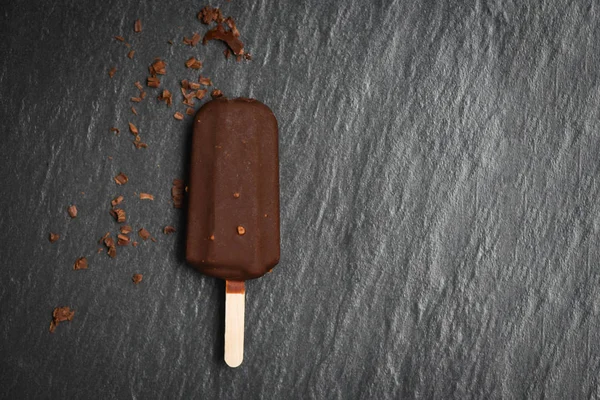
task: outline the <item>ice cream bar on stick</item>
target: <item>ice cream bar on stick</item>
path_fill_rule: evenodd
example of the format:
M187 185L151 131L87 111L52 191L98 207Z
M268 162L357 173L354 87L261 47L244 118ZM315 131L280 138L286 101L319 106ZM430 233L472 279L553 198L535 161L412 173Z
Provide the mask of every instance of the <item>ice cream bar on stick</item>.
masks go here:
M272 269L279 261L280 248L279 196L278 127L275 116L267 106L256 100L244 98L230 99L221 97L207 102L196 114L194 122L189 183L186 260L203 274L226 280L225 361L231 367L238 367L243 359L245 291L245 281L260 277Z

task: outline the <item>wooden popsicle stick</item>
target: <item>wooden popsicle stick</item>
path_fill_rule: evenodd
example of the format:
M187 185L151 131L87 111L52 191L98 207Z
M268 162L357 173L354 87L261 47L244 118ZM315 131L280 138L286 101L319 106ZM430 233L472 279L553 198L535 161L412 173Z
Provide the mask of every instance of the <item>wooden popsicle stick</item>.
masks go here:
M225 330L225 346L224 358L227 365L233 368L237 367L243 362L244 332L245 296L245 283L242 281L234 281L226 280Z

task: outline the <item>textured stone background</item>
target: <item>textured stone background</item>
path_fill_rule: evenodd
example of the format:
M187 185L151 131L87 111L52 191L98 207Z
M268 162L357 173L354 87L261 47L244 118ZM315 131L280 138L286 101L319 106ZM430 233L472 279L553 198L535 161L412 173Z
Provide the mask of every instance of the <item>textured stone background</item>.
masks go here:
M248 64L224 60L220 43L190 49L181 43L183 36L207 30L194 16L204 4L196 1L17 1L0 5L0 99L2 207L0 241L0 395L4 398L176 399L197 398L302 399L395 398L598 398L600 394L599 271L600 211L598 203L600 5L589 1L261 1L212 1L235 18L254 60ZM280 123L282 226L282 260L273 273L248 284L245 362L239 369L231 370L222 362L223 283L196 273L183 262L185 213L170 207L170 180L184 176L191 122L173 120L173 111L185 111L176 92L179 79L197 77L182 65L193 54L205 62L204 71L227 96L254 96L272 107ZM119 250L116 260L95 253L99 236L118 229L108 213L110 199L120 193L133 228L146 227L159 241ZM177 95L172 109L155 101L156 89L138 108L140 117L128 111L136 80L143 80L154 56L169 62L163 84ZM74 322L61 324L54 335L47 332L53 307L67 305L76 310ZM129 121L136 123L150 148L136 151L126 128ZM111 37L124 35L137 51L133 61L126 58L127 49ZM91 263L87 271L72 271L75 258L86 255ZM131 177L127 186L117 187L111 179L121 170ZM156 195L155 202L142 202L133 195L142 190ZM74 202L81 216L70 221L65 209ZM180 230L168 237L159 232L168 223ZM134 19L143 19L143 33L132 33ZM143 272L145 281L134 287L130 275ZM51 230L63 235L52 246L46 238ZM107 131L112 125L123 130L119 138ZM119 69L112 81L106 73L113 65Z

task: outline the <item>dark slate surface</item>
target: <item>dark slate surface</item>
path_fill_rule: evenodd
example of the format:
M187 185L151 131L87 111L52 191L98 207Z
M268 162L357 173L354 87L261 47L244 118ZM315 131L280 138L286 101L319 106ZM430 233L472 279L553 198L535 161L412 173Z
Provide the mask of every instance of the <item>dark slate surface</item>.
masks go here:
M2 398L111 399L264 398L366 399L395 398L599 398L599 270L600 212L597 174L600 167L598 57L600 48L599 5L588 1L299 1L214 1L236 19L253 62L225 61L220 43L190 49L181 43L183 36L207 30L194 17L202 2L126 1L15 1L0 6L0 112L2 131L0 267L0 392ZM231 370L222 362L223 283L196 273L183 262L185 213L170 206L171 179L184 176L191 122L173 120L173 111L184 111L176 84L181 79L198 77L182 65L193 54L205 62L204 71L226 95L256 97L270 106L280 121L282 228L282 258L279 266L264 278L248 283L245 362L239 369ZM118 228L108 213L110 199L121 193L133 228L146 227L159 241L119 250L116 260L96 252L99 237ZM155 56L169 62L163 85L175 93L176 105L170 109L155 100L156 89L132 116L129 99ZM73 322L61 324L53 335L47 332L53 307L69 305L77 311ZM126 129L129 120L137 125L150 148L136 151ZM136 50L135 60L126 59L127 49L111 37L123 34ZM87 256L91 267L84 272L71 270L79 256ZM117 187L111 179L121 170L131 177L127 186ZM142 202L133 195L141 190L156 195L155 202ZM70 221L65 207L76 203L80 217ZM167 224L175 225L179 233L168 237L159 232ZM143 33L132 33L134 19L143 19ZM57 244L47 242L50 230L62 234ZM131 274L144 273L144 282L134 287ZM112 125L122 129L119 138L107 131ZM119 69L112 81L106 73L113 65Z

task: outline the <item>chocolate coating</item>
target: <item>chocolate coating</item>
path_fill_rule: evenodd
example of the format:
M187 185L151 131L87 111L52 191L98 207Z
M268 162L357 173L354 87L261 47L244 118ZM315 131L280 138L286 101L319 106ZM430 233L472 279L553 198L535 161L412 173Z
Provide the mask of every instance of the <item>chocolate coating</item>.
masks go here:
M261 277L278 263L280 251L278 129L276 118L268 107L257 100L241 98L235 99L217 98L205 104L195 116L190 171L186 257L188 262L205 274L223 279L240 281Z

